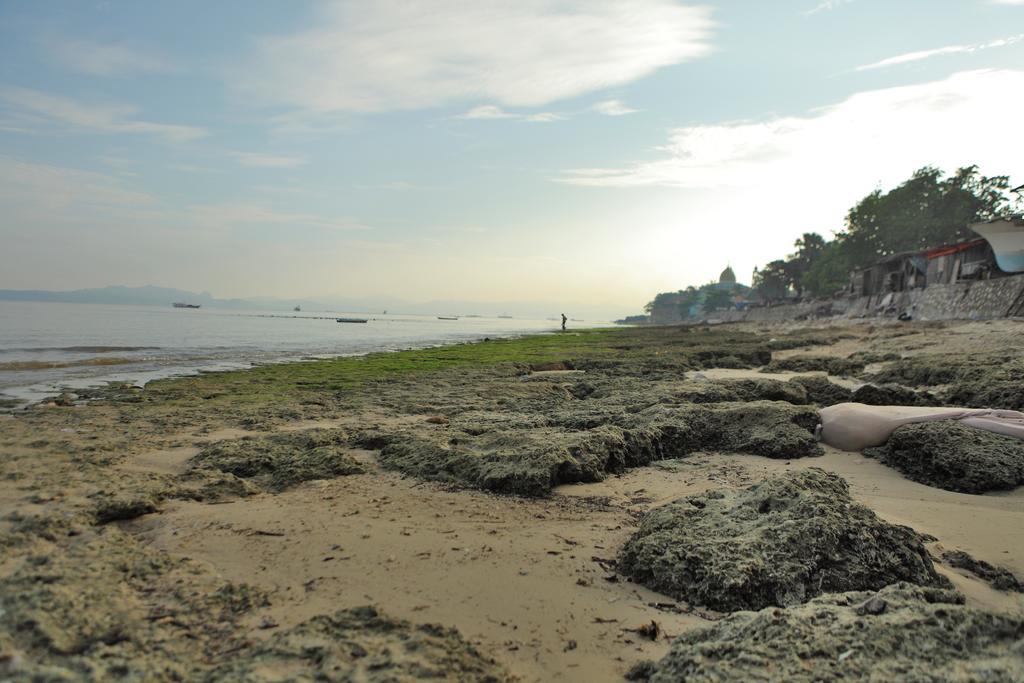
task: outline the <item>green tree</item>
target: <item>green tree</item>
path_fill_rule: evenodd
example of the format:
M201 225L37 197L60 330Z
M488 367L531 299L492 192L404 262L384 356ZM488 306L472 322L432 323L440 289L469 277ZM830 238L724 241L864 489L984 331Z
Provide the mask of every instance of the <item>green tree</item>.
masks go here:
M850 271L852 267L842 246L842 242L837 239L827 243L821 254L817 257L806 273L802 276L801 283L807 292L813 297L821 297L830 296L842 289L848 284Z
M805 233L793 244L797 251L788 257L786 263L786 274L787 284L795 289L797 296L803 297L804 287L803 281L805 276L824 252L827 242L819 233Z
M770 302L782 299L786 296L790 279L790 274L787 270L786 262L782 260L777 260L769 263L760 270L755 270L753 277L753 288L761 298L770 303Z
M683 290L679 290L676 302L679 312L681 318L685 319L689 317L691 310L699 302L699 292L695 287L690 286Z
M720 310L727 310L733 307L733 300L734 292L730 289L715 287L708 287L706 291L703 307L704 311L709 312Z
M905 251L919 250L973 237L968 224L992 218L1008 210L1010 205L1007 193L1010 186L1008 176L987 177L980 174L975 165L958 169L950 178L945 178L942 171L933 167L925 167L915 172L911 178L888 192L874 190L849 211L843 236L844 247L851 262L857 265L865 265L881 257Z

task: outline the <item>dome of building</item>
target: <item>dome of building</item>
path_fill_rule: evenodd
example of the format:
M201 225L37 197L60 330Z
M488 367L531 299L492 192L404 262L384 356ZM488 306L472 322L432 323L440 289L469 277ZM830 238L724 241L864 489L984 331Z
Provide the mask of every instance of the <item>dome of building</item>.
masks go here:
M719 283L736 283L736 277L733 271L730 266L727 266L720 275L719 279Z

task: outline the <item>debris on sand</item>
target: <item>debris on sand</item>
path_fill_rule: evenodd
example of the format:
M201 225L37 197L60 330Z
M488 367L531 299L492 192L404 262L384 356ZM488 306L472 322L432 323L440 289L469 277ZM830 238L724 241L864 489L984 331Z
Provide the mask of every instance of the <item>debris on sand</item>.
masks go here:
M360 607L317 616L295 627L274 635L267 641L243 652L231 662L214 670L207 680L242 680L251 681L294 680L398 681L430 679L436 680L495 683L513 680L498 664L482 655L455 630L436 625L417 625L387 617L372 607Z
M868 508L852 500L845 480L815 467L778 476L744 490L716 490L684 498L649 512L619 555L618 571L638 582L678 599L722 611L730 611L800 604L822 593L855 590L874 590L898 581L934 586L948 586L948 581L937 573L919 535L910 528L886 523Z
M1024 483L1024 441L1008 436L968 426L953 420L939 420L904 425L896 429L884 445L863 450L864 455L875 458L901 472L914 481L947 490L968 493L983 493L987 491L1012 489Z
M805 605L783 609L775 608L733 614L708 628L680 635L666 656L652 667L647 663L637 671L651 683L785 680L792 681L870 680L875 681L1007 681L1024 679L1024 621L1016 617L990 613L963 606L964 597L955 591L898 584L877 592L852 592L822 596Z
M221 441L210 445L189 461L189 474L216 470L244 479L251 479L263 488L272 491L281 491L305 481L362 473L366 469L351 456L347 434L339 430L317 429L299 432L289 432Z
M819 418L814 409L775 402L755 402L676 406L657 405L633 414L606 415L606 420L619 422L585 430L570 431L553 427L518 429L419 431L388 440L380 454L381 466L414 476L474 488L528 496L545 496L558 484L601 481L607 474L698 451L718 451L748 453L775 458L795 458L820 455L822 451L812 435Z
M989 584L993 588L997 590L1024 593L1024 583L1008 570L1001 567L996 567L985 561L976 559L964 551L960 550L942 552L942 559L951 566L968 571Z

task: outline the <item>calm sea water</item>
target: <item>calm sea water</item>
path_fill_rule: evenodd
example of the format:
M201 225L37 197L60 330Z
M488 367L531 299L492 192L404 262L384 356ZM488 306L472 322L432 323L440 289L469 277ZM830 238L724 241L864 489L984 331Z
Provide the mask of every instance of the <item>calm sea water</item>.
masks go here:
M554 330L559 323L548 320L538 320L465 317L453 321L427 316L316 312L244 311L217 309L176 309L169 307L16 302L0 302L0 396L32 401L69 389L101 385L111 381L142 384L157 378L215 370L243 368L258 364L416 348ZM334 318L347 316L371 319L365 324L339 324Z

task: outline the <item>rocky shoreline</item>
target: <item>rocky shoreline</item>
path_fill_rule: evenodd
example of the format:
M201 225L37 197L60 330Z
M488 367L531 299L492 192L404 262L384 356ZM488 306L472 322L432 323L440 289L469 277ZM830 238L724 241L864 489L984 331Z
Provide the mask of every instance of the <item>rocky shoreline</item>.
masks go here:
M902 427L885 446L863 455L822 448L814 438L818 409L842 401L1019 409L1024 390L1018 322L690 326L595 330L205 375L153 383L143 391L122 387L1 417L0 669L6 677L53 680L288 680L297 678L412 680L443 675L453 680L813 680L906 676L923 680L1012 680L1024 675L1024 597L1017 589L1024 571L1024 450L1015 442L980 440L937 423Z

